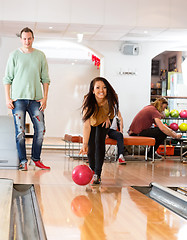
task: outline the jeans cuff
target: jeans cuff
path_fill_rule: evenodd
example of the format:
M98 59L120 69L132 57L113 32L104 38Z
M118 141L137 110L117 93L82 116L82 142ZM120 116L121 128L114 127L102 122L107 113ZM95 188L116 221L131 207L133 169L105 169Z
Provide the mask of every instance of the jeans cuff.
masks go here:
M31 158L32 160L36 162L39 161L40 161L40 159L36 159L32 157Z
M21 159L20 164L22 163L23 164L28 162L28 160L26 159L23 160L22 161Z

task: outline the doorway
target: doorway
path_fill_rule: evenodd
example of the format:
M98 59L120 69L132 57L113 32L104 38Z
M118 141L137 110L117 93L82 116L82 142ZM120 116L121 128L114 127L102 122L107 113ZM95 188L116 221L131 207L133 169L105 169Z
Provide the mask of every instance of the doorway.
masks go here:
M100 75L100 70L101 66L98 66L93 60L93 56L98 57L96 58L101 60L102 56L95 53L90 49L80 44L59 40L42 40L34 42L33 46L44 52L47 58L49 69L49 75L51 80L47 105L45 112L46 132L46 137L63 137L65 133L74 134L82 134L82 125L81 106L83 101L84 95L86 95L88 91L89 85L92 79ZM27 122L30 122L29 118L27 118ZM31 128L31 135L33 130Z
M170 78L170 75L175 72L181 74L182 76L182 72L183 52L181 51L165 51L152 59L151 80L151 101L153 101L157 98L161 96L167 96L171 94L169 91L170 89L168 78Z

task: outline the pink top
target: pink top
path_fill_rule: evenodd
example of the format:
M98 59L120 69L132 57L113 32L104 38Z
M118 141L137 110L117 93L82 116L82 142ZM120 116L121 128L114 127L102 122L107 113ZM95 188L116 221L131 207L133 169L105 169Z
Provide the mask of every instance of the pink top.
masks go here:
M138 134L142 131L151 127L153 123L154 124L155 124L155 120L153 119L157 118L161 119L161 114L153 105L149 105L145 107L135 116L135 117L132 122L130 126L129 131L132 133Z

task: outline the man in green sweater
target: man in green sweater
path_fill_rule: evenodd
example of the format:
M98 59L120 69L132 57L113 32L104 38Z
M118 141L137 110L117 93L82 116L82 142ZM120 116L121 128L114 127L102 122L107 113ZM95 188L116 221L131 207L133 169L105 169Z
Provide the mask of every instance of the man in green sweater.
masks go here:
M45 132L44 111L46 107L48 93L48 89L50 81L48 73L48 66L46 58L43 52L33 48L32 44L34 40L34 35L32 30L28 28L24 28L20 34L20 39L23 46L10 54L7 64L5 75L3 82L5 86L6 104L9 109L12 109L12 111L14 118L16 136L16 140L18 155L20 161L19 170L27 171L27 161L25 142L25 120L26 112L28 112L33 124L34 132L30 165L44 170L48 170L51 168L46 166L42 163L40 158L43 141L43 137ZM43 94L42 89L41 85L43 85Z

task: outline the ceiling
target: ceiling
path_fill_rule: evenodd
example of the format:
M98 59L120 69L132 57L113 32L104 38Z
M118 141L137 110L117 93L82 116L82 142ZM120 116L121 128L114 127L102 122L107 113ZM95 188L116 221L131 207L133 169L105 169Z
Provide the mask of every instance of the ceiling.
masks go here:
M51 38L67 40L77 40L77 34L79 33L83 34L83 40L96 40L101 41L105 40L114 41L130 41L139 43L140 42L183 42L183 43L187 42L187 29L171 28L158 28L150 27L146 28L140 27L130 27L106 25L90 24L82 24L60 23L52 23L30 22L2 21L0 21L0 36L8 36L12 37L19 33L21 29L27 26L33 29L36 38Z

